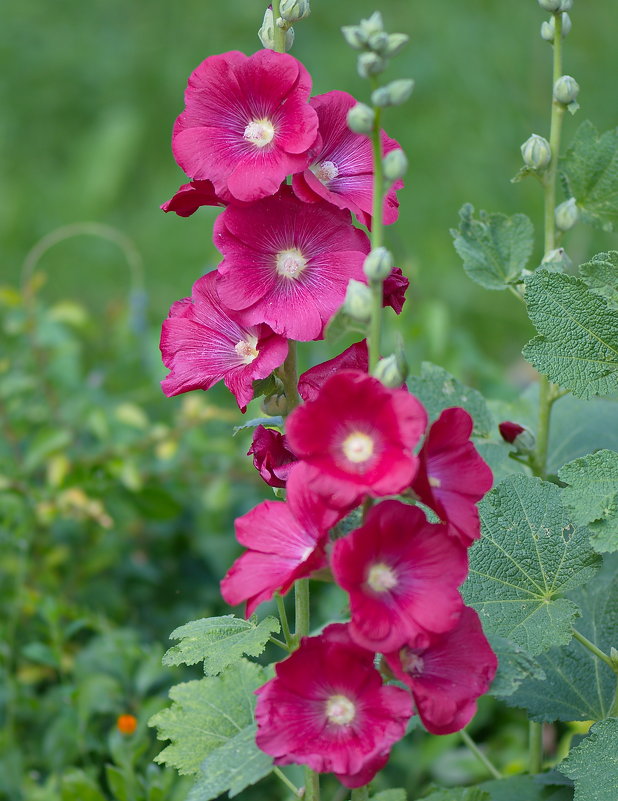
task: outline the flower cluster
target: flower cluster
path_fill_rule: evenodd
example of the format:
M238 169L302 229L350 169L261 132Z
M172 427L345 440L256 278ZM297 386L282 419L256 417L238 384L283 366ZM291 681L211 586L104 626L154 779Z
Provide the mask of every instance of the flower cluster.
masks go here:
M244 604L246 613L317 573L332 580L349 595L350 621L328 626L319 636L303 637L289 657L276 666L276 676L257 691L257 744L279 764L302 763L319 772L332 772L348 787L364 786L386 762L391 746L404 735L409 718L416 710L428 731L440 734L456 731L468 723L495 673L496 661L474 611L464 606L459 590L468 570L468 546L481 535L476 505L492 484L492 474L471 443L472 420L463 408L446 409L430 426L423 404L402 385L391 389L369 374L368 347L364 339L329 361L305 371L294 391L303 402L288 415L284 431L258 426L249 453L266 484L285 491L285 500L265 501L236 520L236 537L245 550L221 582L222 597L232 605ZM176 301L162 327L161 350L169 374L161 384L166 395L209 388L222 379L243 411L255 395L255 381L273 377L281 390L290 341L320 340L329 321L342 305L350 279L367 285L363 264L371 248L367 234L352 220L370 229L374 179L371 140L349 129L346 121L355 99L337 90L310 99L311 79L305 68L290 55L264 50L249 57L236 51L208 58L190 76L183 112L174 125L172 148L177 161L191 179L161 208L187 217L203 205L224 206L214 226L214 242L223 257L218 267L195 281L191 297ZM382 302L401 312L408 282L397 267L384 280ZM397 219L399 178L385 192L381 223L392 223ZM381 132L382 156L397 150L397 143ZM350 519L363 518L350 532Z

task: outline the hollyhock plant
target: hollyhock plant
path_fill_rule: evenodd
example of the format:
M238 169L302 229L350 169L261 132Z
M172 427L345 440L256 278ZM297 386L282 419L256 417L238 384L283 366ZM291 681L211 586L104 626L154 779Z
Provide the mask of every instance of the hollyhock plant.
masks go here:
M433 636L427 647L413 647L406 645L398 651L386 655L386 661L396 677L410 687L420 717L429 732L442 735L459 731L467 725L476 713L478 698L487 692L497 670L497 659L483 632L478 615L473 609L465 606L455 628L445 633Z
M271 487L284 488L292 467L299 462L288 446L286 436L277 431L260 425L254 430L252 444L246 455L253 455L253 464L265 482Z
M384 685L373 663L373 654L352 642L344 624L333 624L326 627L320 636L302 639L300 648L289 657L276 665L276 676L257 690L256 720L258 728L256 742L261 749L274 757L276 764L303 764L319 772L333 772L345 786L352 788L367 784L385 763L391 746L404 735L407 723L412 713L411 699L403 689Z
M373 157L371 140L366 136L351 132L347 122L347 113L358 102L349 94L342 91L333 91L313 97L309 103L317 113L322 146L316 149L309 167L293 177L292 186L298 197L306 202L315 202L323 199L339 208L351 210L361 224L370 227L373 201ZM397 221L399 204L395 192L403 187L403 181L397 180L383 197L383 222L388 225ZM399 148L399 144L381 131L383 155Z
M429 523L420 508L388 500L372 507L361 527L335 542L332 553L331 566L336 582L349 593L351 615L350 636L361 646L377 652L387 653L400 648L407 643L426 643L432 635L449 631L457 624L463 605L457 588L466 579L468 564L466 549L448 536L443 526Z
M449 533L467 545L480 536L480 521L476 504L491 488L493 481L492 471L478 453L470 438L473 428L473 421L468 412L458 406L444 410L430 428L420 453L420 464L412 488L422 502L432 509L447 526Z
M299 395L303 400L308 401L316 399L322 386L326 380L337 372L344 369L356 369L364 372L368 372L368 350L366 340L354 344L337 356L308 370L300 376L298 384Z
M376 379L358 370L341 370L326 380L315 399L296 409L288 418L286 431L291 448L307 466L307 478L314 490L336 508L353 508L367 495L374 497L400 493L411 481L417 468L417 458L412 451L426 427L427 415L419 401L405 389L388 389Z
M216 194L222 198L227 193L238 200L251 201L274 194L288 175L304 170L310 162L312 148L317 144L318 122L316 111L308 104L312 78L302 64L290 55L263 49L250 56L234 51L206 58L191 74L185 96L185 109L175 121L172 138L172 149L179 166L193 179L212 181Z
M171 371L160 384L167 397L197 389L208 390L221 379L235 396L242 412L253 397L253 380L266 378L285 360L288 350L287 342L265 325L246 326L239 323L234 314L223 306L217 293L217 274L214 270L198 279L193 287L192 296L172 304L169 317L163 323L160 344L163 362Z
M161 205L161 209L165 212L175 212L178 216L185 217L191 216L200 206L225 206L229 201L229 195L226 200L217 195L211 181L204 180L202 181L194 181L182 185L170 200Z
M216 220L213 241L225 258L220 265L218 290L223 302L238 313L240 318L249 326L263 321L279 334L295 340L307 341L321 337L325 325L343 302L349 278L367 282L361 267L370 247L366 234L352 225L349 212L336 209L325 203L306 204L296 198L289 189L283 189L277 195L246 206L229 206Z
M226 602L233 606L246 602L246 617L250 616L259 604L272 598L277 590L284 596L297 579L303 578L326 565L325 547L329 529L340 519L340 515L327 507L307 486L302 465L297 465L291 472L287 482L287 501L265 501L236 520L236 537L239 543L248 549L234 564L221 582L221 593Z

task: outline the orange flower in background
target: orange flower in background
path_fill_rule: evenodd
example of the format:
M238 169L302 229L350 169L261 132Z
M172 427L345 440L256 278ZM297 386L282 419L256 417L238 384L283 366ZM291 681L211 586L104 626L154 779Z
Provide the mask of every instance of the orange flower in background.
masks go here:
M136 730L138 721L136 717L130 714L122 714L117 719L116 724L118 731L124 735L132 735Z

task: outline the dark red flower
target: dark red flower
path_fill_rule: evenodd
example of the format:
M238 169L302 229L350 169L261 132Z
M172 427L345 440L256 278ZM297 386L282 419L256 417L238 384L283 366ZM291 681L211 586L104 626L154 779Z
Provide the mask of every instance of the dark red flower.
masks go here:
M406 299L406 292L409 286L409 281L400 268L395 267L383 283L383 307L389 307L393 308L396 314L400 314Z
M339 355L308 370L299 377L298 390L302 399L306 401L315 400L323 384L330 376L343 369L355 369L364 372L368 372L368 350L366 340L352 345Z
M224 200L216 194L214 187L211 181L204 180L202 181L194 181L182 185L170 200L160 206L164 212L174 212L178 215L184 217L191 216L200 206L226 206L230 199Z
M288 447L286 437L277 431L260 425L254 431L252 444L247 455L253 455L253 463L263 479L269 486L283 488L285 487L291 469L298 461L296 457Z
M502 437L506 442L512 444L519 435L526 431L525 427L513 422L506 421L499 424L499 430Z

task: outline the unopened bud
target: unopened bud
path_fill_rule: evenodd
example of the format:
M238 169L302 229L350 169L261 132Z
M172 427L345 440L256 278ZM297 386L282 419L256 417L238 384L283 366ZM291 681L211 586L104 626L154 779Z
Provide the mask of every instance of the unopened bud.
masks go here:
M379 31L371 34L368 38L367 42L368 48L379 54L383 54L388 46L388 34L383 31Z
M274 33L275 22L271 8L266 8L262 25L258 32L258 36L264 48L272 50L276 49ZM294 30L290 27L285 34L285 47L286 51L290 50L293 44L294 38ZM278 23L282 20L278 19Z
M276 393L266 397L262 403L262 408L265 413L270 416L283 416L287 415L289 408L288 401L284 393Z
M363 49L367 42L367 38L359 26L343 26L341 29L343 35L347 43L353 48L358 50Z
M548 252L543 258L541 264L542 268L552 271L566 271L573 265L572 261L566 252L564 248L557 248Z
M367 38L368 39L373 34L383 32L384 28L382 15L379 11L375 11L367 20L361 20L360 25L361 29Z
M360 134L372 134L375 118L375 113L372 108L362 103L358 103L350 109L347 115L347 124L351 131Z
M502 437L508 444L513 444L518 451L522 453L529 453L534 450L535 444L535 438L531 431L524 427L514 422L506 421L499 424L499 430Z
M372 312L372 293L370 289L367 285L350 278L347 288L343 307L343 311L352 318L360 322L369 322Z
M376 53L372 52L364 52L359 55L357 63L357 69L360 76L364 78L380 74L386 67L386 61Z
M565 12L571 10L573 7L573 0L561 0L560 9L561 11Z
M409 37L407 34L399 33L393 33L388 36L388 43L385 50L385 55L390 58L398 54L405 46L409 41Z
M401 179L406 174L408 167L408 160L403 150L398 148L386 154L383 160L383 168L384 178L391 183Z
M402 386L407 376L407 364L402 371L402 365L395 354L387 357L380 359L373 371L373 375L385 386L391 388L398 388Z
M292 23L310 16L310 0L281 0L280 7L280 16L286 21Z
M393 258L391 252L384 247L379 247L372 250L366 258L363 265L363 270L367 278L372 281L382 281L390 275L393 265Z
M560 10L562 2L562 0L538 0L540 7L548 11L553 12Z
M575 79L571 76L567 75L563 75L558 79L554 85L553 94L555 99L560 103L568 105L574 102L578 95L580 87Z
M553 42L555 37L556 24L555 21L555 16L552 16L549 21L543 22L541 28L541 37L548 42ZM563 39L565 37L570 33L572 26L571 20L567 12L561 14L562 20L561 33Z
M399 79L375 90L372 94L371 98L374 105L380 107L384 107L401 105L409 99L414 87L414 81L410 79Z
M555 220L557 228L562 231L568 231L575 225L579 217L579 211L577 207L575 198L570 198L570 199L560 204L555 210Z
M521 152L524 163L528 168L535 170L541 170L548 166L551 160L551 148L549 142L543 137L533 133L521 146Z

